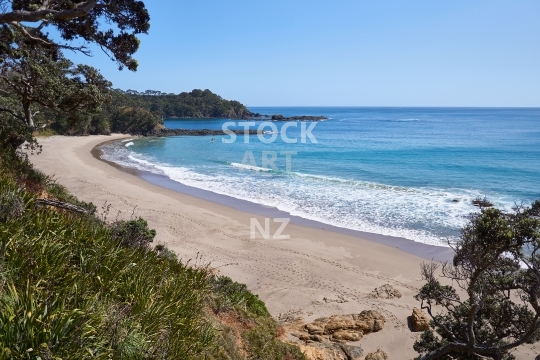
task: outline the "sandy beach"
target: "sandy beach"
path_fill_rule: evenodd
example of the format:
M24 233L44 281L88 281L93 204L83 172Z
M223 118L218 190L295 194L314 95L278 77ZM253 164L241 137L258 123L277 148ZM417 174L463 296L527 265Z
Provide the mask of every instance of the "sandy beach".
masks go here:
M392 359L413 359L417 354L412 347L418 334L410 331L407 318L419 304L413 297L422 284L419 271L424 258L388 245L349 234L291 223L281 233L291 237L285 240L263 239L260 235L253 240L250 235L250 219L255 218L264 225L264 217L181 193L150 183L139 177L95 158L91 150L101 143L126 137L122 135L107 136L68 137L55 136L38 140L43 146L43 153L29 157L38 169L52 176L80 199L93 202L99 209L106 204L110 204L109 220L119 217L140 216L148 220L150 226L157 230L156 242L165 244L183 259L203 265L209 263L222 274L245 284L265 302L272 315L279 319L285 314L300 316L307 321L323 316L358 313L363 310L378 310L388 319L382 331L365 336L360 342L365 354L381 348L389 352ZM369 296L373 289L384 284L390 284L404 295L398 299L384 300ZM517 358L533 358L534 348L529 346ZM281 225L270 221L272 234Z

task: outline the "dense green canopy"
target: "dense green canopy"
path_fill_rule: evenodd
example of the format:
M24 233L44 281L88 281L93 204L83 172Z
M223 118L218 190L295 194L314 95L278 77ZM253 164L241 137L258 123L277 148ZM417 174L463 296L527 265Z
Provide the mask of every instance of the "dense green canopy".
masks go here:
M129 106L136 105L149 111L156 115L166 118L245 118L253 115L244 105L237 101L224 99L218 95L213 93L209 89L203 90L196 89L190 92L183 92L177 95L164 93L158 91L148 90L144 92L139 92L131 90L125 91L117 90L118 93L124 97L124 100Z

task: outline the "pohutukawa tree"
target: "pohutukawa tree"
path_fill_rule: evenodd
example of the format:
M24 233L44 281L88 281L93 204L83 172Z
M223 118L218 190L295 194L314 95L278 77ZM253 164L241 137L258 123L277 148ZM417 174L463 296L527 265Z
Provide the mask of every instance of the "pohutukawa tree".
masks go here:
M32 133L36 125L36 115L43 114L43 110L64 113L76 123L81 122L85 114L96 113L107 96L110 85L95 69L85 65L74 65L62 55L62 51L68 50L78 51L90 56L88 44L94 44L100 47L121 69L125 67L134 72L137 68L137 62L133 57L139 46L138 34L147 33L149 28L149 15L142 1L132 0L0 0L0 108L1 134L9 134L9 144L15 144L33 139ZM47 30L54 30L54 38L48 34Z
M518 206L511 214L492 208L482 209L480 213L471 215L468 223L462 231L460 241L454 246L455 254L452 264L447 263L442 266L442 273L438 275L438 265L433 263L422 265L422 276L427 281L416 296L424 310L430 314L432 330L425 331L413 347L421 354L417 359L504 359L513 359L512 350L526 343L533 343L540 339L540 200L528 207ZM442 285L438 277L449 279L453 285Z
M24 36L37 45L53 48L69 49L89 54L87 46L74 44L78 40L96 44L116 61L120 68L126 67L131 70L136 70L137 62L132 56L137 50L139 46L139 41L135 35L149 31L149 15L142 1L130 0L0 0L0 24ZM57 30L61 40L51 39L43 31L49 28Z
M111 85L96 69L86 65L75 65L63 56L61 51L55 48L37 47L32 46L32 42L24 37L17 34L12 34L11 41L3 44L7 48L0 64L0 111L6 112L27 125L29 129L34 129L36 125L35 116L45 109L62 114L75 119L83 115L89 115L97 113L101 110L101 105L110 97L109 92ZM8 39L10 35L2 34L7 29L0 29L0 38Z

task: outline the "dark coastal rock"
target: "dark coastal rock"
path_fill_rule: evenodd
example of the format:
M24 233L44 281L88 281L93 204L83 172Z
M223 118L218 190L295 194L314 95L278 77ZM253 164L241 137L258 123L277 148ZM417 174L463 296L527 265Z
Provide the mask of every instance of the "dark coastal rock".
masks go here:
M232 120L247 120L270 121L316 121L327 120L328 118L324 116L309 116L305 115L297 116L286 117L280 114L270 115L272 116L258 113L236 113L231 111L223 116L206 116L201 113L195 113L189 116L168 116L167 119L217 119L228 118Z
M158 128L151 131L143 135L145 136L154 137L182 136L209 136L214 135L216 136L227 135L227 133L234 133L240 135L244 135L244 130L230 130L226 133L222 130L199 129L201 130L180 129ZM248 133L250 135L254 135L258 134L258 130L249 130Z
M322 116L306 116L304 115L300 116L296 116L286 117L280 114L276 114L271 116L270 120L275 121L288 121L292 120L309 121L317 121L326 120L329 118Z
M492 207L494 204L490 202L484 197L483 199L481 198L477 198L472 201L472 203L474 206L481 207Z

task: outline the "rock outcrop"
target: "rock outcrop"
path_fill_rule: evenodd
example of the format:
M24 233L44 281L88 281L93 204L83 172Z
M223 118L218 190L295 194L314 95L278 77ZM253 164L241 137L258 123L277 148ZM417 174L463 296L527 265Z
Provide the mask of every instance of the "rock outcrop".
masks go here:
M374 289L371 294L372 297L387 299L401 298L402 294L390 284L386 284Z
M354 346L336 343L316 343L318 344L303 345L299 345L300 349L306 356L308 360L362 360L363 351L360 346Z
M321 116L308 116L304 115L300 116L296 116L286 117L280 114L276 114L271 116L270 120L277 121L302 120L300 121L319 121L328 119L327 117ZM261 115L262 118L265 115Z
M359 341L364 335L373 332L377 332L383 329L386 319L378 311L369 310L363 311L359 314L343 315L336 315L329 317L317 319L311 323L297 326L291 334L300 340L306 342L330 342L343 343Z
M362 311L360 314L340 315L334 315L329 317L319 318L310 323L304 323L299 319L287 327L287 332L298 340L294 341L306 355L307 359L312 360L361 360L363 352L361 347L356 344L346 344L350 342L354 343L362 339L364 335L382 330L386 320L384 316L378 312L373 310Z
M411 317L411 321L412 331L416 332L421 331L425 331L429 329L430 327L429 323L429 319L425 313L423 313L420 309L416 308L414 308Z
M375 352L367 354L364 360L387 360L389 359L389 355L387 352L380 349L379 349Z
M182 129L171 129L163 127L164 128L157 128L143 135L148 136L162 137L173 136L205 136L214 135L216 136L227 135L224 131L220 130L202 129L198 130ZM244 135L244 130L228 130L229 133L234 133L240 135ZM258 134L258 130L249 130L248 133L250 135L254 135Z

